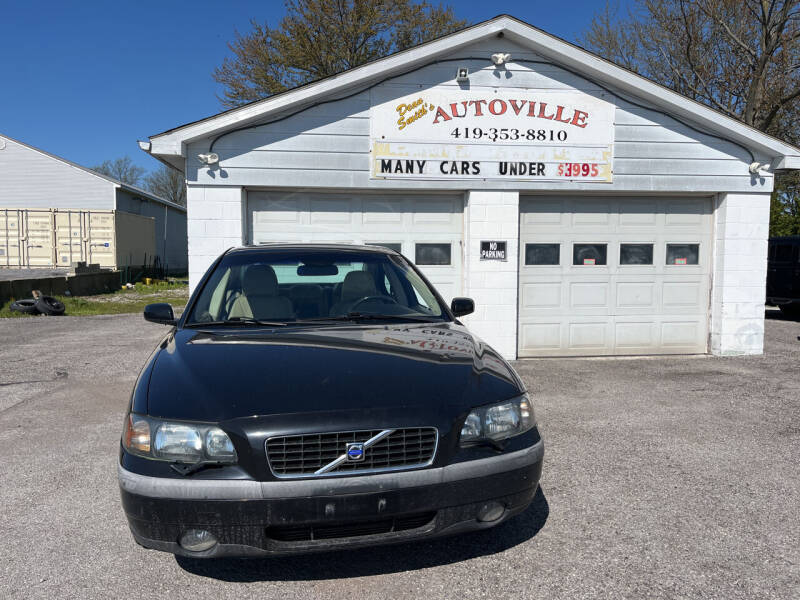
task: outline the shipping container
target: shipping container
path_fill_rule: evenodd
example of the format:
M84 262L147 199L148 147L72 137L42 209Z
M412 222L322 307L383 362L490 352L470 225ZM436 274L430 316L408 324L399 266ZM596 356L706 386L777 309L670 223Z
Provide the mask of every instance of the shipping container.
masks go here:
M0 208L0 267L70 267L79 262L98 264L103 268L118 269L152 264L156 251L154 218L111 210L77 210Z

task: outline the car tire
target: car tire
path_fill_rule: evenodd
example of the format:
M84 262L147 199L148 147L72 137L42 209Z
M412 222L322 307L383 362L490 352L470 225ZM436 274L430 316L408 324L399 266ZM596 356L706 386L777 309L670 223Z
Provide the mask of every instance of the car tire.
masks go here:
M23 299L12 302L9 307L10 311L19 312L27 314L39 314L39 310L36 306L36 300L32 299Z
M65 304L52 297L43 295L35 300L35 306L38 311L46 315L55 316L63 315L65 311Z
M778 306L782 314L790 318L800 318L800 305L796 304L786 304Z

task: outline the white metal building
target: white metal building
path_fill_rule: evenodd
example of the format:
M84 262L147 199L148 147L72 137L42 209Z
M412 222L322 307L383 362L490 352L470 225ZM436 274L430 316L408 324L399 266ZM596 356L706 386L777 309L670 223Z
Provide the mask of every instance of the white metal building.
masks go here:
M465 30L329 78L156 135L139 146L160 159L184 170L188 179L189 282L194 286L212 260L228 246L275 241L342 241L392 245L414 260L448 300L456 295L473 296L478 310L465 321L506 357L694 353L734 354L762 352L769 201L775 171L800 168L799 150L509 16L501 16Z
M186 209L143 190L126 184L14 139L0 134L0 266L31 266L68 267L77 262L97 263L104 267L121 268L128 266L141 266L143 260L152 265L154 255L169 272L187 272L188 266L186 224Z

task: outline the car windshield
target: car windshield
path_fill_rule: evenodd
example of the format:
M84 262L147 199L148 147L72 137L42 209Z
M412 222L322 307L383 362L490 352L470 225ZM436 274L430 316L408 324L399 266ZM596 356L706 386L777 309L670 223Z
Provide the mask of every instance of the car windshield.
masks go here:
M328 322L376 319L419 321L450 320L434 293L410 264L400 255L369 251L345 250L270 250L231 252L221 260L200 292L186 320L185 325L216 323L232 325L275 324L323 321Z

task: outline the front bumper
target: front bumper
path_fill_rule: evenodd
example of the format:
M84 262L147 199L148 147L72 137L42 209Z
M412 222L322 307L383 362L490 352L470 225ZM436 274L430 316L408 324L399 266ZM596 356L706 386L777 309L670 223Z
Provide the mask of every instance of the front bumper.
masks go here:
M336 548L383 544L439 536L492 527L523 511L534 497L541 474L544 450L542 441L528 448L493 457L422 470L349 477L284 481L170 479L138 475L118 466L118 473L123 505L134 539L144 547L195 557L258 556L302 553ZM206 529L220 542L208 551L188 552L177 543L181 534L188 529ZM478 520L478 516L490 501L500 503L505 509L497 519L487 522Z

